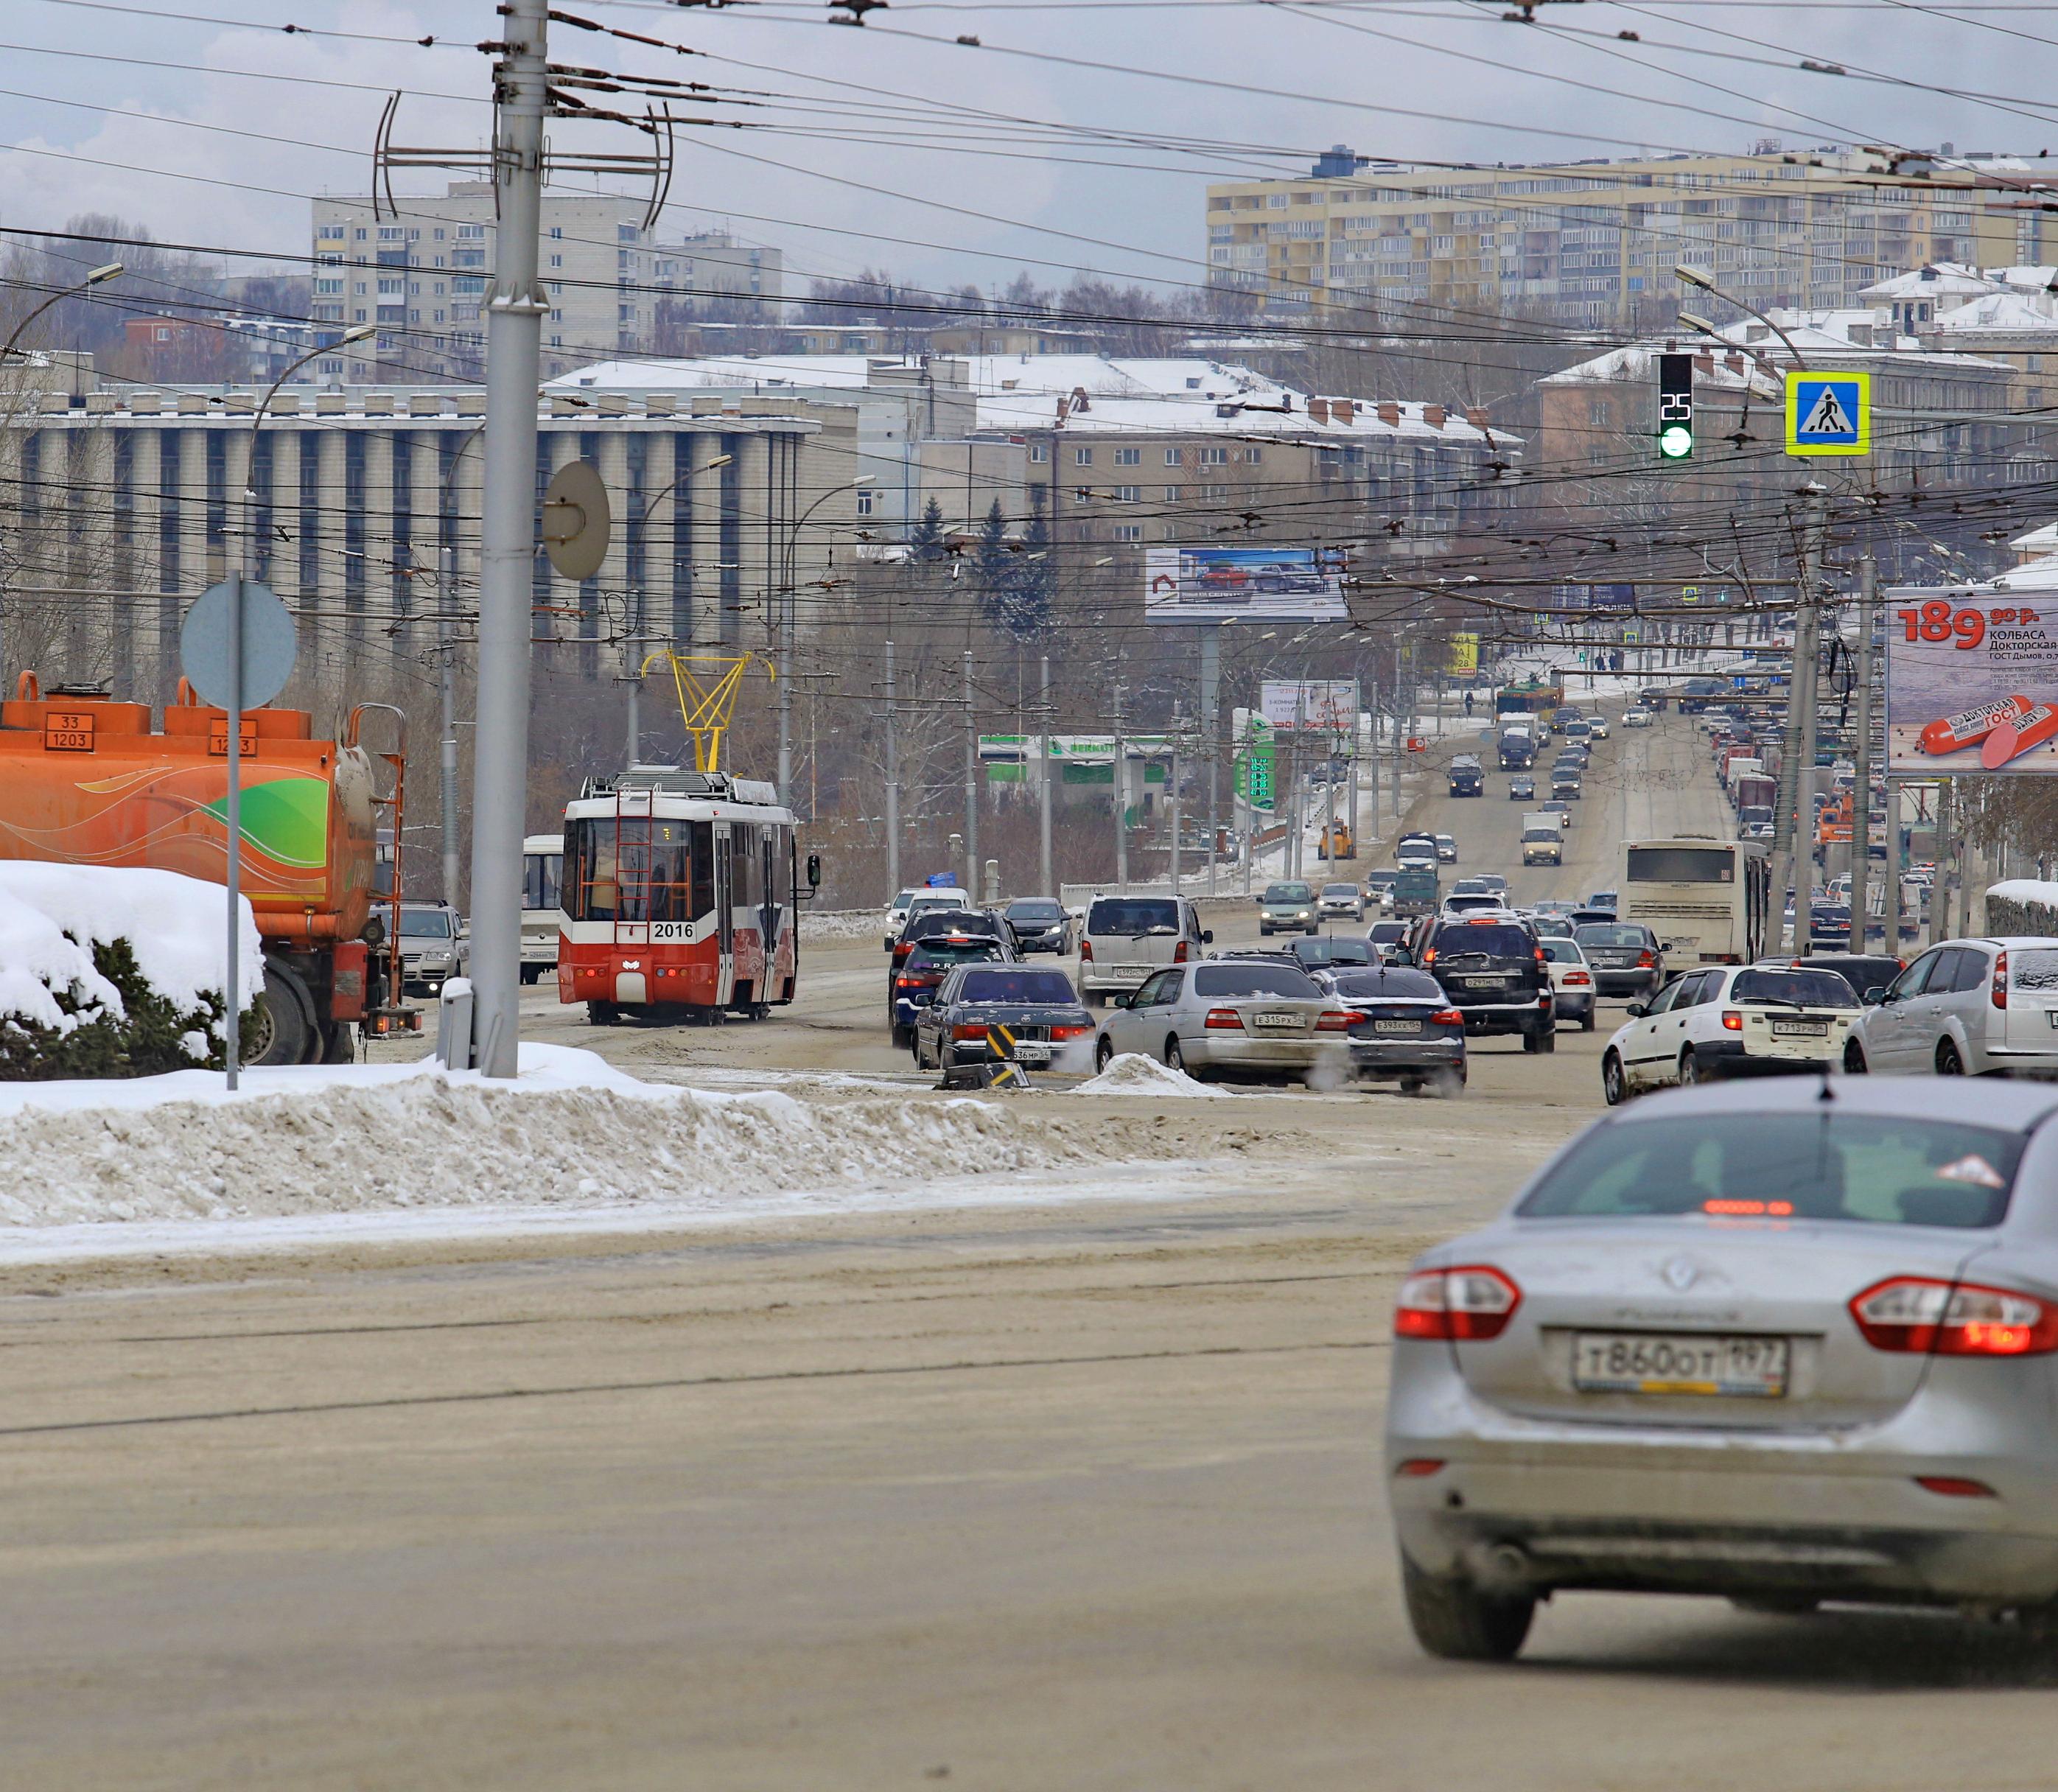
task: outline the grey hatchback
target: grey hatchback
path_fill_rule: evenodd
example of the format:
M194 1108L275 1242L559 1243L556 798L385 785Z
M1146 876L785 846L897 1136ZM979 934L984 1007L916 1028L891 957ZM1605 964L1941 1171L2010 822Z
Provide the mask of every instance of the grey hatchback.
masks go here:
M1663 1095L1591 1125L1531 1180L1501 1221L1427 1253L1404 1278L1397 1301L1385 1451L1408 1611L1420 1643L1444 1657L1504 1659L1520 1649L1538 1600L1571 1588L1726 1595L1747 1609L1800 1613L1825 1600L1948 1606L2058 1627L2058 1090L2001 1084L1972 1106L1953 1081L1807 1078Z

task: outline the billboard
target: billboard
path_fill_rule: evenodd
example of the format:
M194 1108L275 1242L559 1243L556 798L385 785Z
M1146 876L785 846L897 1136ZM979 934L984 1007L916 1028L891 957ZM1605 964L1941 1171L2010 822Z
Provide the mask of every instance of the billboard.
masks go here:
M1353 733L1358 709L1358 685L1355 680L1293 681L1268 680L1261 683L1260 711L1265 721L1274 729L1305 729Z
M1293 621L1346 621L1349 614L1342 584L1346 561L1341 551L1290 547L1214 547L1166 546L1147 548L1144 554L1146 620L1152 623L1207 623Z
M1897 589L1885 593L1887 770L1894 774L1933 777L1955 773L2058 774L2058 595L2010 597L1991 586Z
M1448 670L1454 675L1466 676L1476 673L1479 663L1479 638L1476 633L1461 632L1454 634L1450 637Z

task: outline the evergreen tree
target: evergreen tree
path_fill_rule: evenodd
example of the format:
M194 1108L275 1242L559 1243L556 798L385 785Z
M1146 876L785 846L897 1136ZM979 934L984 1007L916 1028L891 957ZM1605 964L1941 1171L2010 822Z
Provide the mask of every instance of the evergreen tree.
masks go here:
M1013 558L1004 625L1017 641L1039 640L1051 631L1056 585L1055 568L1052 559L1051 532L1037 487L1032 487L1032 513L1025 533L1023 552Z
M932 563L947 558L943 512L939 501L932 496L910 537L911 560Z
M980 602L990 622L1003 629L1010 627L1011 586L1016 570L1006 541L1007 518L997 496L980 524L975 550L975 569L980 584Z

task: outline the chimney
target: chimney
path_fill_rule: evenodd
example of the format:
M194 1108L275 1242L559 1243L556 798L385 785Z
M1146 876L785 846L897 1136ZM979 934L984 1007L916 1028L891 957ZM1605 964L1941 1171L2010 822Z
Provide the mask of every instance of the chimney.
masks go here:
M1329 403L1327 399L1317 396L1310 396L1308 401L1308 415L1311 421L1317 423L1327 423L1329 417Z
M1488 431L1490 427L1490 419L1488 411L1483 407L1474 407L1467 408L1464 419L1470 426L1483 432Z
M1059 426L1062 426L1067 419L1069 410L1069 399L1061 395L1056 399L1056 422Z
M1445 408L1441 404L1424 404L1422 408L1422 419L1432 428L1440 430L1444 426L1446 416Z
M1400 406L1397 402L1381 401L1376 407L1378 420L1383 424L1390 427L1399 427L1401 420Z
M1711 352L1701 352L1695 354L1694 358L1696 374L1711 376L1714 370L1714 360Z
M1349 426L1354 419L1356 404L1355 400L1346 398L1337 398L1330 400L1330 410L1333 419L1340 424Z
M1724 356L1724 365L1730 373L1740 375L1745 372L1745 359L1740 352L1730 352Z
M1072 396L1072 411L1079 414L1085 414L1091 410L1090 399L1083 386L1075 387Z

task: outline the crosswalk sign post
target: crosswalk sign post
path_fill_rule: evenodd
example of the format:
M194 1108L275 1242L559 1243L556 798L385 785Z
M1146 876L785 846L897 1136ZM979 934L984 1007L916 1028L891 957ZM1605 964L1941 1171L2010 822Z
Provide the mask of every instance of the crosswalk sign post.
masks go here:
M1786 453L1792 457L1869 455L1871 444L1871 375L1863 371L1805 372L1790 369L1785 375L1786 418Z

